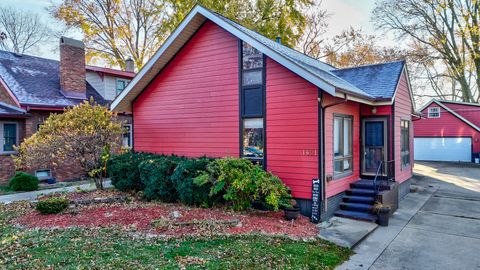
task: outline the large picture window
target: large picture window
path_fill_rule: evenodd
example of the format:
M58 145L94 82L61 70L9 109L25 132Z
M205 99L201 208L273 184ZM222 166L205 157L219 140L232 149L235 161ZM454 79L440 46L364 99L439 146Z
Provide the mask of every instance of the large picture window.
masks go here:
M1 122L0 123L0 143L1 147L0 149L0 153L11 153L15 152L14 146L19 144L18 143L18 130L17 123Z
M334 153L334 176L338 178L346 175L352 172L353 163L352 165L353 159L352 151L353 139L352 133L353 125L352 116L334 115L334 132L333 130L334 143L333 147Z
M241 90L241 124L242 128L241 137L241 156L264 165L265 141L265 131L264 126L265 114L265 97L264 93L265 89L265 74L264 57L262 53L245 42L241 42L241 77L240 82Z
M407 167L410 165L410 121L406 120L402 120L401 123L401 160L402 168Z

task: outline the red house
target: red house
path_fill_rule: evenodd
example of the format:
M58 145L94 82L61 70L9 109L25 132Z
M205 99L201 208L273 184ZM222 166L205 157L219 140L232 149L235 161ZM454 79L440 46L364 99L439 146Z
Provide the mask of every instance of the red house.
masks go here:
M421 111L424 116L421 120L416 121L414 130L415 156L415 160L444 161L456 161L471 162L480 157L480 104L439 100L433 99L422 107Z
M368 212L374 200L373 181L365 179L381 178L396 181L400 197L408 192L413 163L412 96L404 61L343 69L338 69L280 44L200 6L196 6L121 94L113 101L111 108L116 111L133 112L134 150L140 151L193 156L225 157L230 156L247 158L262 164L265 169L277 175L291 188L293 196L300 202L303 214L310 215L312 202L312 179L320 179L320 206L322 218L330 216L336 211L338 215L348 216L355 212L359 218L370 219Z

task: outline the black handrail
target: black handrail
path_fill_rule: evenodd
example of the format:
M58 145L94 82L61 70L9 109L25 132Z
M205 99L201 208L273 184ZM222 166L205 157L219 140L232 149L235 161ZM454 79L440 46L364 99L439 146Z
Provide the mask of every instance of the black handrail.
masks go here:
M395 181L393 177L392 178L392 173L394 169L394 165L393 160L389 160L391 161L383 162L385 161L380 161L378 166L376 172L373 182L374 192L375 198L378 193L379 185L377 185L377 180L381 177L388 182L393 181ZM385 173L386 170L386 175Z

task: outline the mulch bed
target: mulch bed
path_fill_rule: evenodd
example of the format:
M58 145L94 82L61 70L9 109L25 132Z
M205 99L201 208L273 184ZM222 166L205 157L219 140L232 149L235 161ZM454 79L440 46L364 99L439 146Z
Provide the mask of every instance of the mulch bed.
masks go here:
M310 238L318 235L318 228L306 217L300 216L295 222L285 221L283 211L276 212L264 211L250 211L246 213L236 213L224 208L213 208L209 209L188 207L180 204L148 203L134 200L130 203L95 204L86 206L81 205L69 210L65 213L53 215L43 215L33 210L14 220L17 225L33 228L43 228L94 227L114 227L137 232L169 237L192 235L237 234L261 233L266 234L285 235L296 238ZM65 195L72 200L87 199L102 197L99 195L117 196L122 193L115 192L114 195L110 192L105 193L91 192L89 193L73 193Z

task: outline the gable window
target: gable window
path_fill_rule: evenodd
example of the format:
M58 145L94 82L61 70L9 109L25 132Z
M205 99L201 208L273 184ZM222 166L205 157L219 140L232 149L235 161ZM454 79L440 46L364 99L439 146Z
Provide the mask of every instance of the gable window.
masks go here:
M116 95L120 94L126 87L130 81L130 80L123 79L117 78L116 81Z
M19 144L18 143L18 127L17 123L11 122L0 122L0 143L1 147L0 149L0 153L14 153L15 151L14 146Z
M410 165L410 121L406 120L402 120L401 123L401 160L402 168L407 167Z
M123 135L122 142L122 146L126 148L132 148L132 125L130 124L123 126L125 131L125 132Z
M440 108L438 107L432 107L428 108L428 118L440 118Z
M245 42L241 42L241 71L240 88L241 104L240 108L241 112L241 120L240 124L242 129L241 136L241 156L264 165L265 139L265 131L264 126L265 114L264 116L265 108L265 81L264 83L265 74L264 57L262 53Z
M352 133L353 127L353 117L344 115L335 115L334 118L333 138L334 146L333 144L334 160L334 176L338 178L348 175L352 172L352 167L353 157L352 153L353 139Z

